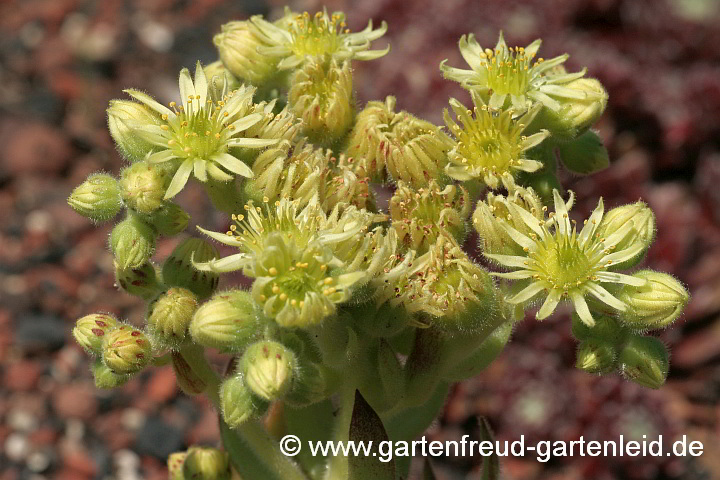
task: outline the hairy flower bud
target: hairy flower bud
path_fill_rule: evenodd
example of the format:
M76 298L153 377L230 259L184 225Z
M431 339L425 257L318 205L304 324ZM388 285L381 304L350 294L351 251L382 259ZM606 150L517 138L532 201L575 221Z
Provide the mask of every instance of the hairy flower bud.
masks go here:
M186 229L190 218L189 214L178 205L171 202L166 202L159 209L149 216L148 220L159 234L165 236L173 236L178 234Z
M139 297L145 300L150 300L160 293L163 287L158 281L156 274L155 268L152 263L148 262L136 268L120 268L116 261L114 263L116 280L116 284L128 293Z
M235 90L241 86L241 82L236 78L222 62L219 60L205 66L203 69L209 84L209 88L215 90L214 93L221 94L217 96L221 96L222 88L226 86L229 91Z
M384 102L372 101L358 114L355 125L349 136L349 143L346 151L354 160L353 164L356 173L360 176L367 176L374 180L384 180L386 167L393 179L405 181L415 187L426 186L431 179L441 180L444 176L443 170L447 162L447 153L453 146L452 140L436 125L418 118L405 111L395 112L396 98L389 95Z
M574 312L571 317L571 327L572 335L581 343L588 341L591 342L600 342L612 346L613 348L620 347L631 333L629 329L620 323L614 317L597 314L594 315L595 321L595 325L589 326Z
M197 297L189 290L179 287L172 287L162 294L149 304L147 317L148 329L154 340L163 348L177 348L185 338L188 326L198 305Z
M580 343L577 350L576 361L576 368L589 373L600 374L610 373L615 367L616 361L615 349L609 344L596 339L591 339Z
M183 463L183 473L185 478L189 480L193 479L204 480L230 480L231 476L230 462L228 453L214 448L206 447L192 447L188 451Z
M466 220L470 207L470 203L467 191L461 186L449 185L442 188L435 180L431 180L428 186L415 189L400 181L389 203L389 208L393 227L398 231L400 239L407 247L421 254L436 243L437 239L443 232L447 232L457 241L461 243L466 233Z
M118 268L122 269L135 268L139 267L148 262L154 251L156 233L153 228L144 221L138 216L129 212L127 218L115 226L110 235L110 246L115 258Z
M267 408L268 404L260 399L254 398L251 391L245 383L242 375L235 375L224 380L220 388L220 406L224 421L232 428L237 428L251 418L261 415Z
M119 325L105 336L102 355L105 365L116 374L130 374L135 373L145 368L151 359L152 350L149 340L142 331L129 325Z
M95 384L96 387L102 389L111 389L124 385L131 377L131 375L125 374L118 374L105 365L101 359L96 359L91 366L91 371L93 375Z
M656 329L668 326L679 317L689 301L689 294L680 282L670 275L650 270L635 272L634 276L648 281L644 286L636 287L629 285L625 285L617 296L622 301L628 305L628 309L619 315L620 320L630 327L642 329Z
M316 363L310 360L307 355L302 355L297 357L297 367L294 373L294 378L291 389L287 393L283 399L284 402L294 407L299 408L310 405L319 401L326 397L326 391L328 387L328 373L326 368L322 364Z
M631 336L619 356L620 369L624 376L634 382L646 387L656 389L661 387L665 382L669 369L669 355L666 347L659 339L647 336Z
M550 130L554 136L558 136L567 139L572 139L583 133L600 118L607 104L608 96L603 86L598 80L591 78L579 78L563 85L570 93L566 96L557 98L561 107L557 110L543 109L543 114L537 121L542 121L541 126Z
M201 299L209 297L217 288L219 281L219 275L213 272L199 271L193 266L193 262L206 262L220 256L217 250L212 244L198 238L187 238L178 244L163 264L162 271L164 282L168 285L177 286L189 289Z
M244 353L242 359L242 370L246 384L254 394L265 400L271 401L282 397L289 389L292 383L296 360L293 352L280 343L271 341L262 341L251 345Z
M95 221L99 222L108 220L114 217L120 210L122 206L120 195L120 191L117 180L112 176L105 174L92 174L80 185L74 189L68 199L68 204L78 213Z
M213 41L218 50L220 58L225 67L234 75L248 81L257 86L262 86L276 74L278 60L258 52L257 47L267 45L250 27L249 21L232 21L221 26L221 33L214 36Z
M632 227L630 231L617 245L618 250L637 246L642 249L631 259L613 264L613 270L625 270L637 265L644 257L655 237L656 225L654 213L644 202L639 201L635 203L614 208L607 212L599 226L597 233L602 237L607 237L629 225Z
M132 162L142 160L156 148L153 143L135 133L132 128L128 126L128 122L159 126L162 122L159 114L145 105L136 102L123 100L111 100L110 105L107 110L109 131L118 148L125 158Z
M606 168L610 165L609 154L603 143L602 139L593 130L589 130L568 142L558 142L557 146L560 158L565 166L574 173L583 175L587 175L598 172Z
M117 326L117 319L109 314L98 313L87 315L78 319L72 333L77 343L88 353L92 355L100 355L102 352L102 347L104 338L108 332Z
M303 132L312 142L330 146L343 138L350 128L354 119L355 109L355 103L353 97L351 68L348 61L339 64L336 60L319 59L307 61L304 66L293 75L288 95L289 103L294 114L303 120Z
M121 175L120 185L122 198L128 206L139 213L146 214L150 214L156 211L162 207L164 202L164 197L167 187L169 179L166 170L159 166L143 161L134 163L123 171Z
M169 455L167 460L167 464L169 476L169 480L186 480L183 471L183 467L187 452L176 452Z
M194 341L204 346L228 350L240 350L248 343L253 340L260 330L260 323L255 304L247 291L239 290L218 293L196 310L189 328L190 333Z
M511 215L508 204L512 203L531 213L539 221L543 219L543 205L541 199L532 188L523 188L519 187L506 197L489 192L485 201L478 202L476 209L472 217L472 223L479 235L482 249L485 253L511 255L522 255L523 251L521 246L516 243L502 226L499 221L505 221L516 230L526 235L532 231L521 219Z

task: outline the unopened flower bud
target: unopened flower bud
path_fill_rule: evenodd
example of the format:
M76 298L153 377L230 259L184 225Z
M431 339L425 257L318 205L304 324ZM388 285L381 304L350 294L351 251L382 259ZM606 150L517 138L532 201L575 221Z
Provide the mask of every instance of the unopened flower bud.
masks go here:
M349 156L353 157L356 173L360 176L367 176L374 180L385 180L385 167L394 180L402 180L416 187L426 186L431 179L439 180L445 176L443 169L447 163L447 155L454 143L440 128L405 111L396 111L396 97L388 96L384 102L372 101L357 115L356 122L350 134L347 151Z
M606 168L610 165L609 154L598 134L589 130L576 138L568 142L558 142L557 147L563 164L572 172L583 175L587 175L598 172Z
M614 208L605 214L597 230L597 235L607 238L615 232L619 231L632 221L632 230L614 248L619 251L636 246L642 249L633 258L613 265L613 270L625 270L637 265L644 257L655 237L656 225L654 213L644 202L639 201L635 203Z
M543 219L542 201L532 188L517 188L514 192L506 197L489 193L485 201L479 201L472 217L473 226L479 234L481 246L484 252L490 254L523 255L523 249L510 236L500 223L502 221L508 222L510 226L526 235L530 233L529 228L521 219L510 214L507 203L513 203L531 213L539 221Z
M217 287L219 282L219 275L213 272L199 271L193 266L193 261L197 263L206 262L219 256L217 249L211 244L199 238L188 238L179 243L164 263L162 269L163 281L168 285L177 286L189 289L201 299L209 297Z
M220 292L197 309L190 324L189 330L193 340L203 346L231 350L238 350L254 339L260 329L260 323L254 302L248 292L239 290L225 292Z
M148 261L154 252L156 234L153 228L136 215L130 213L127 218L115 226L110 235L110 246L114 255L118 268L122 269L135 268L140 267Z
M155 228L159 235L168 236L173 236L178 234L186 229L190 218L189 214L178 205L174 203L166 202L163 206L153 213L148 219L149 223Z
M292 383L296 360L294 353L280 343L271 341L263 341L252 344L243 354L242 365L244 380L253 393L263 399L270 401L280 398L288 391Z
M138 267L121 269L115 260L114 265L117 285L128 293L139 297L145 300L149 300L155 297L163 288L159 283L157 279L155 268L152 263L148 262Z
M120 210L122 206L120 195L120 191L117 180L112 176L105 174L92 174L82 184L75 188L68 199L68 204L77 212L86 217L98 222L109 220L115 216Z
M646 387L656 389L661 387L665 382L669 369L669 355L666 347L659 339L647 336L631 336L619 356L620 369L624 376L634 382Z
M179 352L172 352L172 367L176 377L176 381L180 389L185 393L189 395L197 395L204 392L207 388L207 384L191 367Z
M261 86L268 82L276 73L277 59L258 53L257 48L266 45L249 27L249 21L233 21L221 26L222 32L214 36L213 41L217 48L221 60L225 67L234 75L248 81L254 85Z
M106 366L111 369L114 373L121 374L131 374L140 371L150 362L152 353L150 341L142 331L129 325L121 325L109 332L105 337L103 348L103 360Z
M326 392L328 384L328 373L323 365L313 362L305 355L297 356L297 366L295 378L292 383L292 386L283 399L285 403L294 407L299 408L310 405L319 401L326 397Z
M162 167L143 161L134 163L122 171L120 183L122 198L129 207L138 212L144 214L151 214L163 206L165 194L169 179L167 173Z
M470 202L467 191L461 186L449 185L442 187L434 180L430 180L428 187L418 187L414 189L404 182L400 181L389 203L389 208L393 227L398 231L400 239L409 249L413 249L419 254L423 253L436 243L437 239L443 232L447 232L461 244L466 233L466 220L469 214Z
M615 367L616 354L613 346L600 340L593 339L581 342L578 347L576 358L576 368L589 373L600 374L610 373Z
M630 334L630 330L619 322L615 318L597 313L593 313L593 317L595 321L595 325L589 326L581 320L577 313L573 313L571 317L571 328L572 334L579 342L592 341L596 340L605 343L614 347L620 346Z
M147 319L148 328L154 340L161 346L165 348L177 348L185 338L188 326L198 305L197 297L189 290L179 287L172 287L149 304Z
M210 88L215 88L220 95L217 96L222 97L222 88L225 83L227 87L227 91L232 91L237 89L241 86L241 82L226 68L222 61L218 60L205 66L203 69Z
M186 480L183 471L183 467L187 452L175 452L168 456L167 464L169 475L169 480Z
M100 355L102 352L102 347L104 338L109 331L117 326L117 319L111 315L100 313L88 315L78 319L72 333L78 344L88 353L92 355Z
M303 133L314 143L330 146L343 138L350 128L354 119L355 107L353 96L350 62L346 61L339 65L336 60L318 59L307 60L302 68L296 71L292 79L290 90L288 94L289 104L293 113L303 120Z
M220 390L220 402L221 410L225 423L232 428L237 428L249 419L263 414L268 405L260 399L254 398L241 375L235 375L226 379L222 384Z
M627 311L619 313L620 320L630 327L642 329L653 329L662 328L670 324L679 317L689 301L689 294L680 282L670 275L650 270L636 272L633 276L646 279L647 285L640 287L625 285L616 297L628 305Z
M110 105L107 110L109 131L118 148L125 158L132 162L143 160L147 154L157 148L129 127L126 122L160 126L163 122L159 114L155 112L145 105L133 101L121 100L111 100Z
M204 480L230 480L231 476L231 471L228 453L214 448L206 447L192 447L188 451L183 463L183 473L185 478L189 480L193 479Z
M128 374L120 374L115 372L105 365L101 359L96 359L91 366L91 370L94 378L95 386L100 389L109 389L116 388L125 384L132 376Z
M572 139L583 133L598 120L604 111L607 104L608 96L603 86L598 80L591 78L580 78L563 85L564 90L570 89L573 95L556 98L561 104L559 111L553 111L545 107L539 119L545 120L541 126L550 130L554 136L566 139Z

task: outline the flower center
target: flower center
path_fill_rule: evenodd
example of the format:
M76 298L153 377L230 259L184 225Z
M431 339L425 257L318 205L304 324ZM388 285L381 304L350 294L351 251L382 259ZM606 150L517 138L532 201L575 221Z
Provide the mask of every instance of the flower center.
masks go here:
M294 21L290 21L289 27L292 38L292 42L291 47L294 53L299 56L311 55L312 56L321 55L326 53L331 54L338 50L340 43L337 38L344 33L349 33L344 20L344 15L336 13L329 17L321 12L317 12L313 18L308 12L304 13L295 17Z
M483 64L487 69L487 84L495 93L502 94L521 95L525 93L527 89L531 78L530 71L533 66L532 61L534 55L527 55L523 47L506 49L499 49L494 52L487 48L482 56ZM542 63L543 59L541 57L535 64Z
M483 109L479 111L475 108L475 118L470 116L466 117L467 123L463 124L463 129L455 132L458 139L458 152L463 158L463 163L472 162L476 166L498 172L508 171L516 162L522 152L520 144L513 132L508 133L501 130L494 124L498 120L490 110Z
M567 290L581 285L591 278L594 273L596 265L578 243L574 233L570 236L560 235L556 237L548 235L545 242L539 243L539 248L534 252L530 254L532 268L537 271L537 276L552 287Z

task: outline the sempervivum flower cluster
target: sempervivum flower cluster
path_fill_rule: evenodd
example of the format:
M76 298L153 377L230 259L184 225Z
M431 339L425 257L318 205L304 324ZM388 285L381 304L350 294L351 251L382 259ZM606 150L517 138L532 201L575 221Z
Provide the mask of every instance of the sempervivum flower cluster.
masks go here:
M556 172L559 160L576 174L588 174L610 164L600 137L588 129L603 111L607 97L601 84L580 72L568 75L561 67L567 56L535 60L539 40L524 48L508 48L501 36L495 50L483 50L471 35L460 39L460 49L472 71L440 66L444 74L471 91L472 108L452 98L441 127L397 108L394 95L358 108L354 94L352 61L376 59L390 50L370 48L388 26L351 33L341 12L295 13L286 8L284 16L273 22L258 16L226 24L214 39L220 60L179 74L179 99L166 106L139 90L126 90L133 100L113 100L108 109L108 127L119 150L130 163L118 176L98 172L73 191L68 204L93 221L108 221L125 212L109 236L117 287L148 302L143 329L132 327L105 313L82 317L74 330L75 339L96 359L92 371L99 388L118 386L151 364L171 363L180 389L193 396L204 392L222 414L221 431L230 453L196 448L169 460L173 476L213 478L285 478L299 480L321 471L326 478L347 478L347 459L289 461L279 453L257 420L268 414L266 425L277 425L280 414L289 433L308 429L305 406L332 424L318 427L349 436L371 409L381 413L371 422L394 421L393 435L419 435L443 400L449 383L478 374L502 351L523 311L539 303L538 320L550 316L562 300L574 305L572 332L578 342L576 368L598 375L615 371L641 386L657 388L664 383L670 365L666 346L647 332L668 326L680 316L689 298L684 286L673 277L646 269L627 274L641 262L655 235L654 214L642 201L605 212L602 200L582 228L569 218L574 196L564 202ZM192 177L199 182L215 208L227 214L228 224L212 227L213 215L195 221L205 238L182 238L167 258L156 259L166 240L187 230L191 216L174 200ZM212 348L236 358L223 378L205 361L204 348ZM470 253L475 240L494 269L512 270L492 273ZM227 280L243 275L251 287L224 285ZM236 250L222 256L216 242Z
M234 223L226 234L200 229L212 238L225 244L239 248L241 252L224 258L196 264L199 270L226 272L242 269L245 274L253 279L252 296L262 307L265 314L284 326L308 326L318 323L335 312L335 305L350 300L353 290L363 285L387 262L390 242L383 236L382 228L370 230L371 226L385 217L345 204L338 204L329 215L325 214L320 205L314 202L301 207L302 202L283 199L271 204L265 203L264 208L248 203L243 214L233 214Z
M256 112L252 100L255 88L245 87L228 92L225 84L217 96L208 87L208 82L203 69L198 62L193 81L187 68L180 72L179 82L181 105L171 102L169 109L140 91L130 89L125 92L154 111L161 120L157 124L131 119L123 121L132 134L144 139L153 146L147 161L151 163L173 162L175 171L164 198L172 198L183 189L191 174L198 180L205 182L210 178L223 182L231 181L235 176L252 177L252 171L243 161L229 151L233 147L254 148L263 148L277 143L277 139L248 138L242 133L263 119L263 114Z
M252 17L250 21L255 33L268 45L258 47L257 52L280 60L276 67L280 70L291 69L302 64L307 58L327 55L339 60L372 60L386 55L389 51L389 46L382 50L370 50L370 42L383 36L387 30L387 24L383 21L380 28L373 29L371 20L365 29L359 32L352 33L345 22L345 15L341 12L336 12L330 15L324 10L313 15L306 12L299 14L293 12L286 8L284 17L275 23L268 22L259 16Z
M542 41L538 39L525 47L508 47L501 33L494 49L482 48L472 34L462 36L459 42L459 50L471 69L465 70L447 66L444 61L441 65L441 70L446 78L459 82L467 88L477 92L486 100L491 108L502 108L509 105L518 111L526 110L533 102L539 102L554 110L560 109L560 103L553 97L574 98L575 93L564 85L584 76L586 69L570 74L554 69L568 60L569 54L563 54L548 60L536 57Z

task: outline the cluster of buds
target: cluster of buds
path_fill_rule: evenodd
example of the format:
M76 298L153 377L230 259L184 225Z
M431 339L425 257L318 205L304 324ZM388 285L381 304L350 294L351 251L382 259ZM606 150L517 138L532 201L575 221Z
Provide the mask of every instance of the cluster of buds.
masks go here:
M125 89L131 99L113 100L107 110L110 134L128 164L117 177L97 172L70 194L69 206L97 223L125 213L108 240L119 288L148 302L143 329L102 313L80 318L73 332L77 342L95 359L92 370L99 388L119 386L151 363L171 363L180 389L191 395L206 393L221 413L225 428L241 436L225 443L233 456L248 442L250 459L269 454L270 441L255 430L264 414L269 426L285 411L289 422L276 428L307 428L306 407L337 421L352 422L345 404L336 415L331 395L353 402L356 388L370 407L392 422L406 416L425 427L447 393L447 384L479 373L501 352L525 310L539 304L536 319L548 318L562 301L574 307L573 332L578 340L577 368L599 375L616 371L638 384L656 389L663 383L669 367L667 349L647 332L668 326L679 317L688 301L686 288L671 276L650 270L621 273L640 264L655 236L655 218L642 201L605 212L602 200L580 229L570 217L575 195L566 200L556 175L558 157L573 173L590 174L609 165L607 151L590 127L604 111L608 96L598 81L563 69L567 54L548 60L537 58L539 39L524 48L507 46L502 35L493 50L481 48L472 35L462 37L458 46L471 71L440 65L445 77L459 82L470 94L471 108L451 98L441 127L396 108L395 96L357 106L353 89L353 61L382 58L390 49L370 49L388 27L351 32L341 12L296 13L288 9L274 23L258 16L224 25L214 40L220 60L178 73L178 98L165 106L141 90ZM181 237L167 259L155 259L157 238L181 235L191 222L179 195L190 181L199 182L215 208L228 214L227 223L216 232L205 218L195 221L205 238ZM233 473L228 452L194 447L169 458L170 479L229 479ZM204 359L205 347L234 358L223 377ZM292 462L283 466L275 459L264 462L261 471L286 468L272 478L305 478ZM231 272L244 276L245 285L219 288L221 276ZM476 239L491 268L482 265L466 244ZM216 242L235 250L222 256ZM303 465L303 471L324 471L323 467Z
M73 330L73 335L78 344L84 348L87 353L96 358L91 368L98 388L113 388L123 384L135 374L144 369L152 359L153 348L147 335L142 331L127 324L120 322L112 315L99 313L85 316L78 320Z

